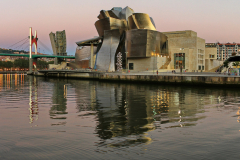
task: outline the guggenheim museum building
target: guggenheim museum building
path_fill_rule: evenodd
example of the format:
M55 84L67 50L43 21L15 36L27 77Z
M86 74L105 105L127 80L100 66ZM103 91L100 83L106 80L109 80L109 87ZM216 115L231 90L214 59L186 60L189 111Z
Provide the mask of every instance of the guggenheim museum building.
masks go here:
M205 55L205 40L198 37L196 32L189 30L182 31L162 32L157 31L153 18L145 13L135 13L134 10L129 7L122 8L120 7L115 7L110 10L101 10L99 15L97 16L98 20L94 23L98 34L96 37L76 42L77 46L75 55L77 68L92 68L101 71L116 72L119 68L135 71L142 71L168 69L179 69L181 68L189 71L196 70L207 70L217 66L215 55L208 52L208 55Z

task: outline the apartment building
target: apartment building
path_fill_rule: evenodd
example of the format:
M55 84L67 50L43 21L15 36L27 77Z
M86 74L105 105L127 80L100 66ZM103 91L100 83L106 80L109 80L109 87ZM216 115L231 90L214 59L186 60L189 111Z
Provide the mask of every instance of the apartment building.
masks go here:
M234 53L238 54L240 51L240 43L234 43L236 42L231 43L227 42L229 43L216 43L217 53L217 59L219 60L223 60L223 61L227 59L231 56L232 56L232 53Z

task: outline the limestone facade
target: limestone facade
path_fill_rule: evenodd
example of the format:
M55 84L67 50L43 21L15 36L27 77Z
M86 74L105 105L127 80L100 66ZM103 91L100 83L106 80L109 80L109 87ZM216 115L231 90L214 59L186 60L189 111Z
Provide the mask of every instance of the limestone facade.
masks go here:
M168 38L168 52L171 59L171 61L168 68L171 69L178 69L182 67L184 69L188 71L205 70L205 40L201 38L197 37L197 33L193 31L189 30L184 31L163 32L161 33L165 34Z
M206 71L212 71L212 72L216 70L217 70L218 66L219 68L220 66L223 62L219 60L217 60L217 47L207 47L206 45L205 52L205 64L206 68L205 66Z
M128 68L131 72L131 70L136 71L145 71L156 70L160 69L163 65L167 63L168 58L165 56L151 56L153 57L145 58L134 58L128 59Z

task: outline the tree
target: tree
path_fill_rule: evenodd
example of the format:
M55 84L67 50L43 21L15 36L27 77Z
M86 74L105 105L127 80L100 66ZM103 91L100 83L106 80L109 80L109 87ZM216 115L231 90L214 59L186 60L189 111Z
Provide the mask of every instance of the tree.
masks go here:
M13 67L13 62L9 61L5 62L6 61L1 61L0 66L0 68L9 68Z
M13 62L9 61L7 61L6 64L6 68L10 68L13 67Z
M232 56L236 56L237 53L236 52L232 52Z
M239 65L239 61L236 61L235 63L234 61L232 65L236 67L236 69Z
M48 64L54 64L54 61L49 61Z
M224 61L223 64L224 67L228 68L229 66L229 61Z
M37 63L37 68L42 69L47 67L48 65L49 64L45 61L38 60Z
M29 66L29 60L23 59L16 59L14 62L14 66L18 68L28 68Z

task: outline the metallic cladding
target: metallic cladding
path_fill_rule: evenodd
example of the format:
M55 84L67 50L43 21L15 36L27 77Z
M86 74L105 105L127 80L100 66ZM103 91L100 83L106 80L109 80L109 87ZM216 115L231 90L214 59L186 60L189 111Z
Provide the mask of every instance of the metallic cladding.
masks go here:
M151 20L148 14L142 13L134 13L134 14L128 17L129 25L129 29L128 27L129 31L131 29L143 29L156 30L156 29Z
M135 30L130 30L126 32L126 40L125 44L126 48L126 52L128 52L128 58L140 58L149 57L153 56L154 52L156 54L162 54L164 50L164 44L166 43L167 37L163 34L157 31L142 29L133 29Z
M150 19L155 28L156 28L156 27L155 23L152 17L150 17Z
M147 30L141 30L133 29L135 30L130 30L126 32L126 42L125 40L126 48L126 52L128 52L127 56L128 58L139 57L149 57L151 56L146 54L147 35Z
M134 13L133 9L129 7L122 8L120 7L115 7L110 10L101 10L98 16L99 20L95 21L95 26L100 37L96 39L91 39L78 42L76 43L80 46L86 46L96 41L98 45L101 38L102 44L97 54L95 66L94 68L104 71L115 71L115 66L116 54L121 51L126 62L124 51L127 52L127 58L144 58L153 56L157 54L167 54L167 37L163 34L157 31L153 20L148 14L142 13Z
M86 60L90 60L91 52L91 47L89 46L86 46L82 47L77 47L75 55L75 60L78 61ZM96 54L97 47L94 47L93 49L93 53Z
M110 72L115 71L115 59L116 53L120 40L120 33L119 29L114 29L116 30L105 30L104 33L104 38L102 46L99 51L98 53L96 65L96 68L103 71L108 71Z
M79 68L88 68L90 66L91 60L91 46L87 46L81 47L78 46L76 50L75 57L76 66L74 67ZM97 46L96 48L94 45L93 50L93 57L96 57Z
M127 22L126 20L122 20L114 18L109 17L107 18L101 19L95 22L95 26L97 30L100 37L103 37L105 29L106 30L110 30L119 29L121 33L121 35L123 31L127 29Z
M120 15L120 19L123 19L128 20L128 17L132 15L134 12L134 10L129 7L125 7L121 12Z

